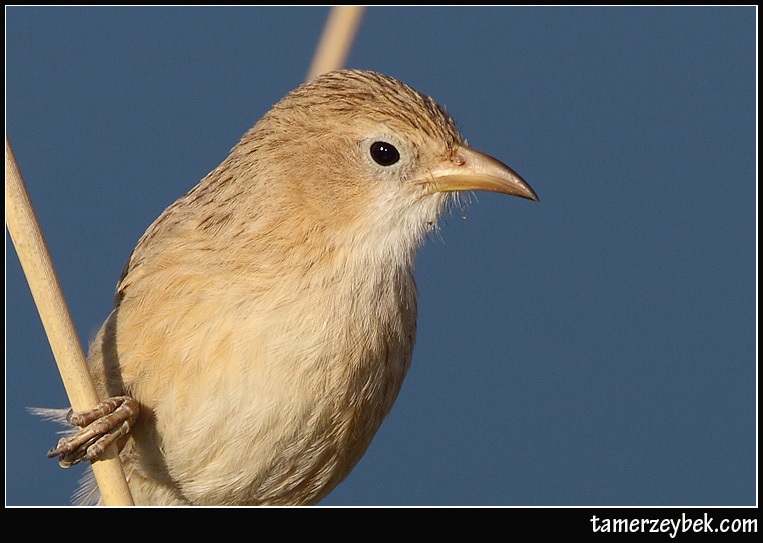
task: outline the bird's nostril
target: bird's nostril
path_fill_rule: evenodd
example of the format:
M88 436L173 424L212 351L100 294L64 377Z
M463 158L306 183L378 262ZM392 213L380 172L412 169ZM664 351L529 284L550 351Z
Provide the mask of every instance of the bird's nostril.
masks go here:
M463 166L466 162L466 160L464 156L459 152L455 152L451 157L451 161L454 165L459 166Z

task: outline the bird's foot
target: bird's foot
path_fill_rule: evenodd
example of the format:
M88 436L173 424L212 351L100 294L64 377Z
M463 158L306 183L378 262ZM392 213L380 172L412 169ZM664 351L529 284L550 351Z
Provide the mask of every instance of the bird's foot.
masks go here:
M139 405L136 400L128 396L110 397L92 409L77 413L70 410L66 418L69 423L82 429L78 433L60 439L56 447L52 448L46 455L50 458L58 456L60 466L66 468L84 461L92 461L98 459L112 443L129 432L133 425L139 413Z

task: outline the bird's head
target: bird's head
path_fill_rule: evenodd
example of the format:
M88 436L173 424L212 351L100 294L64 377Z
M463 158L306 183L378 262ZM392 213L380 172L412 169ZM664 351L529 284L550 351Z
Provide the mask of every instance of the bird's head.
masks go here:
M453 120L433 99L390 77L374 72L355 70L342 70L324 74L290 92L262 118L232 151L231 157L245 163L249 159L256 160L256 170L269 173L259 180L272 180L272 187L263 187L290 218L303 216L304 220L333 225L329 230L340 228L343 236L358 240L369 234L373 241L415 248L425 233L435 226L449 195L461 191L484 190L538 200L535 192L516 172L496 159L467 147Z

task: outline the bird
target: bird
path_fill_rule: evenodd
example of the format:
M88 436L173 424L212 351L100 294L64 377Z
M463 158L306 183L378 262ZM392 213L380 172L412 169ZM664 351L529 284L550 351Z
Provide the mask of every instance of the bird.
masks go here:
M470 148L450 115L435 100L392 77L373 71L346 69L325 73L297 87L275 104L234 146L225 160L156 218L139 240L118 280L114 307L90 345L87 362L102 403L91 411L68 414L67 421L76 428L47 453L64 467L98 459L108 444L116 443L135 505L314 505L324 498L357 464L392 407L411 362L416 334L418 292L413 272L416 252L464 191L491 191L537 201L537 194L514 170L492 157ZM91 478L79 491L79 503L98 503L98 490Z

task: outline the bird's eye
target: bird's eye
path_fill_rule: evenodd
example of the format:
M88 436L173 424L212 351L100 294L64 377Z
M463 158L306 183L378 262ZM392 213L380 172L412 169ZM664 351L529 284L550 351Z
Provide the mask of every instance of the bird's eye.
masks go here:
M374 141L370 147L370 152L371 156L375 162L382 166L390 166L398 162L400 158L400 154L396 147L389 143L382 141Z

